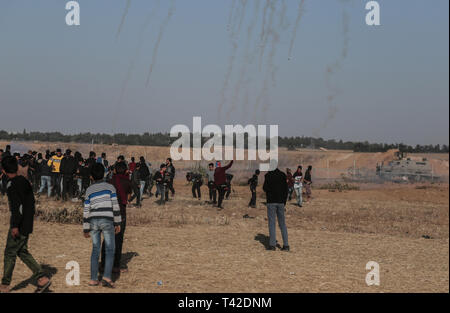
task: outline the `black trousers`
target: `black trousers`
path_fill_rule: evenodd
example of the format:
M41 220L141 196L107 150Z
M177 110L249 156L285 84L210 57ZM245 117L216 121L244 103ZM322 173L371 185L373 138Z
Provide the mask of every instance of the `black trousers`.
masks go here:
M249 206L256 206L256 188L250 188L252 196L250 201Z
M32 180L33 193L34 191L35 193L39 190L40 186L40 174L33 173L31 176Z
M60 173L54 173L56 172L52 173L52 185L54 193L57 197L60 197L61 195L61 183L62 177Z
M120 231L119 233L115 235L115 249L114 262L113 267L116 268L120 268L121 266L121 260L123 247L124 235L126 228L126 216L121 216L122 222L121 220ZM105 244L104 239L102 243L101 256L101 267L104 268L105 264ZM123 205L120 206L123 207Z
M218 191L218 207L220 207L222 206L222 202L223 202L226 191L226 185L221 185L217 187Z
M74 184L74 180L72 175L63 175L62 179L63 185L62 196L63 200L67 200L67 196L68 197L72 198L74 194L73 191Z
M7 189L7 185L8 179L6 175L3 175L2 177L0 189L1 189L1 194L4 195L6 194Z
M200 200L201 196L201 184L199 183L194 182L192 188L192 193L194 198L199 198Z
M137 184L133 183L132 186L133 194L131 198L130 199L130 204L136 197L136 205L139 206L140 206L141 201L140 196L140 188Z
M231 183L227 183L226 186L226 196L225 194L226 199L228 199L231 193L232 188L231 187Z
M174 178L170 179L169 183L168 181L167 189L171 191L172 196L174 196L175 192L175 190L173 186L173 179Z
M209 184L208 182L209 193L209 197L210 201L211 201L215 204L217 201L217 192L216 187L214 183L215 182L210 182Z

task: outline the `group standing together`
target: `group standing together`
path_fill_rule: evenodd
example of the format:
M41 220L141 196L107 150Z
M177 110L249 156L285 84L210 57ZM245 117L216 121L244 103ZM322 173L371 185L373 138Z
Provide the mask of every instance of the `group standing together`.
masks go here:
M90 286L115 287L112 278L113 273L127 272L127 267L121 267L121 259L127 216L127 206L136 198L136 206L140 207L145 193L152 197L152 187L156 184L156 197L160 197L158 203L162 205L169 200L169 194L175 195L174 183L175 168L170 157L153 174L150 163L142 156L136 164L134 156L128 163L123 156L119 156L113 165L109 165L104 152L98 159L95 152L90 152L88 158L84 160L80 152L73 153L69 148L63 154L61 149L43 154L31 151L26 154L11 153L11 147L7 146L5 150L0 149L1 193L7 194L11 213L10 227L4 257L4 271L0 291L8 292L17 256L29 267L37 281L37 292L47 289L51 282L39 265L28 251L28 239L33 230L33 222L35 211L35 193L39 198L46 190L47 196L64 201L82 199L84 203L83 218L83 237L92 239L91 274ZM285 206L295 190L297 203L301 207L303 203L303 188L305 188L307 199L311 197L311 165L304 174L300 165L293 176L289 168L285 174L278 169L266 173L263 188L266 198L269 232L270 236L268 250L276 250L276 219L281 230L283 242L282 251L290 251L285 218ZM210 203L217 206L219 210L223 210L223 200L230 196L232 175L226 172L233 165L232 161L224 167L218 162L209 164L206 174ZM201 199L202 174L189 172L186 176L187 180L192 183L192 193L194 198ZM251 193L250 207L256 207L256 193L260 171L256 170L254 174L248 181Z

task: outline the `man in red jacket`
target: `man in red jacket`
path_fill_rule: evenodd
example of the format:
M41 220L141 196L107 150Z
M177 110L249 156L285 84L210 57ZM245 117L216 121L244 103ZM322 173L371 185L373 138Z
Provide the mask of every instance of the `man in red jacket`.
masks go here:
M214 182L218 191L219 195L218 200L218 207L220 210L223 209L222 204L226 190L227 186L226 181L226 170L227 170L232 167L233 161L231 161L227 166L223 167L222 168L220 162L217 163L217 166L214 173Z
M116 189L118 202L119 202L121 219L120 232L115 235L115 252L113 269L113 273L126 272L128 271L127 268L121 268L121 262L122 250L126 225L126 208L128 201L129 197L132 192L132 188L131 181L127 172L127 165L123 162L119 162L115 165L114 174L110 182ZM105 246L103 241L102 249L101 268L104 268L105 260Z

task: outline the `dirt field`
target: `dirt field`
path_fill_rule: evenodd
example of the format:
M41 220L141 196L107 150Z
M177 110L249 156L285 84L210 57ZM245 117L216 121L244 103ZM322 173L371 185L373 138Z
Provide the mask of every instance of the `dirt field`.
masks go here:
M263 196L259 194L258 209L247 209L249 198L248 188L236 186L231 199L225 202L225 210L220 212L206 204L207 188L202 186L203 201L192 199L189 186L180 179L176 183L177 195L164 208L155 204L155 198L145 199L142 208L130 208L124 248L124 257L130 272L117 277L117 288L114 292L379 292L449 292L449 184L417 185L360 185L360 190L342 192L314 189L314 199L302 208L294 207L294 200L287 206L287 221L291 252L266 251L268 230ZM30 250L53 276L52 292L107 292L103 287L88 287L91 242L82 236L81 225L42 222L49 213L66 207L70 213L82 208L76 204L42 200L38 204L39 215L30 242ZM22 262L18 260L13 280L16 292L31 292L35 289L27 280L31 274ZM79 262L81 269L81 285L73 287L65 286L66 263L73 260ZM370 260L380 263L381 285L368 287L365 282L366 265ZM0 205L0 251L3 251L8 224L7 199L1 198ZM245 213L251 217L244 220ZM278 230L278 240L282 243Z

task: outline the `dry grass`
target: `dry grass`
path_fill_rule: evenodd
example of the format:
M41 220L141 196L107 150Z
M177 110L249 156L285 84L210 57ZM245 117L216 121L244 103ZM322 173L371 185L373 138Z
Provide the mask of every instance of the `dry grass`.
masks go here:
M313 190L314 199L302 208L293 205L294 201L286 207L291 253L265 251L267 229L266 212L261 193L256 209L247 208L249 197L248 187L236 187L231 199L225 202L225 210L220 212L205 203L190 197L190 187L181 181L176 184L177 193L175 199L164 206L158 206L153 198L144 200L142 208L129 208L124 252L130 271L118 278L116 292L449 292L449 206L448 185L443 184L420 190L414 185L361 185L359 191L350 190L340 193L331 193L326 190ZM93 289L86 287L89 277L89 262L91 242L82 237L80 221L81 205L40 200L35 231L30 240L31 252L54 273L52 290L56 292L105 292L103 288ZM74 259L81 264L82 285L77 287L65 286L66 263ZM381 267L381 287L368 287L365 283L365 264L370 261L378 261ZM6 234L8 218L6 199L0 199L0 234ZM28 269L19 261L16 268L13 284L19 284L30 276ZM33 286L26 286L17 292L32 292ZM4 239L0 243L0 252L4 247ZM202 186L202 191L206 196L207 188ZM253 218L244 220L246 214ZM162 286L158 286L157 281L163 281Z

